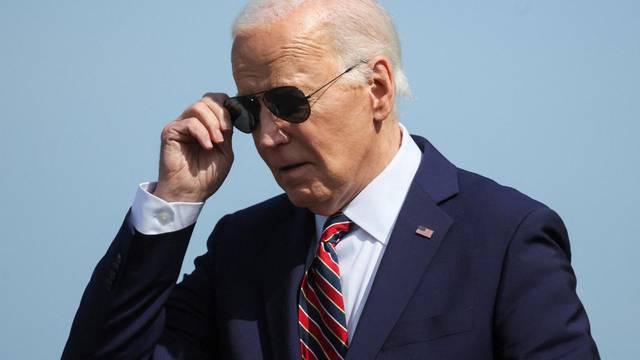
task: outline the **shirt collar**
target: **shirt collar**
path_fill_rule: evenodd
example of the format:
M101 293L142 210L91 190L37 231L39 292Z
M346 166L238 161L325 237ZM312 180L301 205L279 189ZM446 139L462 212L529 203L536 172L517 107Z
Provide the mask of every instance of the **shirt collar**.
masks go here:
M391 161L380 174L376 177L343 209L343 213L359 227L372 236L376 240L386 245L398 215L420 163L422 154L405 127L399 123L402 134L402 141L398 151ZM316 229L319 237L327 217L315 215Z

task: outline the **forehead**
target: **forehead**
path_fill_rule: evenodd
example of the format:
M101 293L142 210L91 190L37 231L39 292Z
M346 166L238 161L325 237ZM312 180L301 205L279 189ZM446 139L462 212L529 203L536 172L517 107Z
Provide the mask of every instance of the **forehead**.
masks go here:
M232 51L232 61L233 73L239 93L251 93L282 85L293 85L302 87L306 83L326 77L326 72L332 71L336 61L330 56L328 32L321 27L304 21L290 22L283 21L247 31L240 34L235 38Z

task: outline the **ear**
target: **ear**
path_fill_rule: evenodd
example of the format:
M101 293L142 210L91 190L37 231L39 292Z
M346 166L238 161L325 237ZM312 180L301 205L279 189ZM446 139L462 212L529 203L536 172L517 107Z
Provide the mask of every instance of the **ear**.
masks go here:
M369 65L372 66L372 75L369 81L370 91L372 104L373 116L374 120L379 121L383 121L389 117L393 110L395 103L395 80L390 61L386 57L378 56L369 61Z

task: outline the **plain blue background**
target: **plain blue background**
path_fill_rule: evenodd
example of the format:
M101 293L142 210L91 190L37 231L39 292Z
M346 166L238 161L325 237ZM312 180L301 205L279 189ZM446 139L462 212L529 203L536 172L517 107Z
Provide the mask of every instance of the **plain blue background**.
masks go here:
M82 292L92 270L114 236L132 200L138 182L156 178L160 128L207 91L236 92L230 72L230 26L242 3L213 1L50 1L0 0L0 223L2 227L0 258L0 359L48 359L59 358ZM397 23L403 47L405 67L416 98L400 103L401 120L412 132L426 136L455 164L514 187L548 204L562 215L570 232L579 293L591 319L593 333L604 359L631 359L640 354L638 337L640 285L638 279L639 238L640 132L640 2L633 0L602 1L568 0L463 0L393 1L383 1ZM198 223L183 270L191 271L193 257L204 250L205 238L220 216L281 192L255 151L249 136L235 132L236 162L224 186L208 203Z

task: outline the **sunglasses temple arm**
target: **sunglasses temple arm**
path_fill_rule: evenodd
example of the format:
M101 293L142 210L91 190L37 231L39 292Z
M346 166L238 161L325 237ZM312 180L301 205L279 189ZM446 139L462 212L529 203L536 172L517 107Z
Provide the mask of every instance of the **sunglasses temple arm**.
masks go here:
M341 77L354 69L358 66L364 63L365 64L368 62L364 60L360 60L360 63L357 64L350 67L343 72L338 75L316 90L309 94L304 97L308 99L314 95L328 86L329 86L335 82Z

